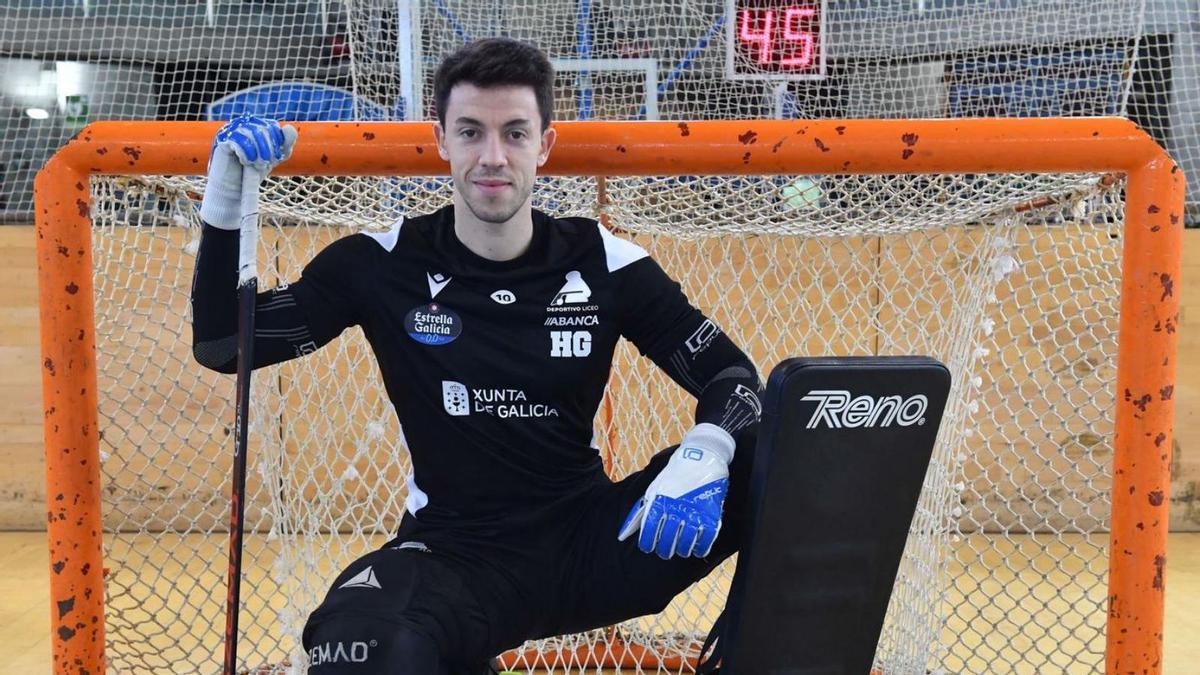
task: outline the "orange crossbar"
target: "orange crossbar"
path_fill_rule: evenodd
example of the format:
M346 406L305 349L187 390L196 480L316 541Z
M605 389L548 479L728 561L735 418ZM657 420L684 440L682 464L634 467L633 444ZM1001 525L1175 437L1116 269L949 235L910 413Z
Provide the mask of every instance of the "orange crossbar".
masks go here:
M1070 119L633 122L566 122L557 124L560 136L544 174L604 176L633 175L1092 172L1124 174L1127 178L1111 527L1107 672L1162 672L1163 595L1182 237L1183 174L1156 143L1129 121L1115 118ZM94 174L203 174L217 123L163 122L106 122L89 125L48 162L35 179L41 318L53 650L56 673L104 671L104 633L100 503L89 177ZM448 167L436 154L430 123L297 123L301 139L292 158L275 171L287 175L446 175Z

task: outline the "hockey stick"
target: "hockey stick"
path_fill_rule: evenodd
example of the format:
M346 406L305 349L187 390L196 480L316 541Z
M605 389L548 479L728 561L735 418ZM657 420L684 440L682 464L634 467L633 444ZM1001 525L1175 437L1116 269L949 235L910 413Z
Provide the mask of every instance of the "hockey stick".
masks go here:
M245 166L243 172L240 211L240 222L238 296L238 318L235 439L232 484L229 553L225 634L224 675L233 675L236 671L245 488L248 420L253 351L257 281L256 255L259 232L259 191L263 175L253 167Z

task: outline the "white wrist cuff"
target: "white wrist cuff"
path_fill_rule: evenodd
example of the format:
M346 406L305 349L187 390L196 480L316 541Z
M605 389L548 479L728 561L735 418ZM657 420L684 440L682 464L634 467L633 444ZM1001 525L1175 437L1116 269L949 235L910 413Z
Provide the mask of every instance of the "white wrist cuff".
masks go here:
M239 230L240 218L240 200L237 195L231 195L222 190L217 194L212 194L208 192L220 189L210 184L207 189L200 208L200 217L202 221L214 227L225 230Z
M240 206L242 182L244 170L228 143L218 145L214 148L208 167L207 180L200 208L200 218L208 224L223 230L238 230L240 223Z
M679 447L698 447L704 450L713 452L722 458L728 464L732 461L736 447L735 441L731 434L719 426L709 423L700 423L688 431Z

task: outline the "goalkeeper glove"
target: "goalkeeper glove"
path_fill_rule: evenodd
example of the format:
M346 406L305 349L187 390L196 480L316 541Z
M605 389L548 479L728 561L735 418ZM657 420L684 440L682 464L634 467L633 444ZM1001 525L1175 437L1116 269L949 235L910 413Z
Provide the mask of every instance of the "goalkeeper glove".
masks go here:
M217 228L228 230L238 230L240 218L240 200L244 168L259 171L264 177L278 164L290 157L298 132L292 125L282 127L274 120L244 114L223 125L215 137L208 168L208 179L199 214L203 221Z
M661 558L668 559L675 555L683 557L704 557L709 554L720 530L723 503L729 486L728 464L732 461L736 443L728 432L714 424L700 423L689 431L664 468L649 486L644 496L630 511L618 536L623 541L635 532L639 533L638 548L647 553L655 552Z

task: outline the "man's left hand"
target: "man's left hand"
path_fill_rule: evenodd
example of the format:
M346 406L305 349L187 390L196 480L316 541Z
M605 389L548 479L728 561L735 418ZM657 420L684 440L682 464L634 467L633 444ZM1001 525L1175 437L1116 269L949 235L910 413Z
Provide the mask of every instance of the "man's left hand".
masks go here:
M638 545L643 552L655 553L665 560L677 555L683 557L704 557L709 554L720 530L723 503L729 486L728 466L733 457L735 442L730 434L716 425L702 422L689 431L664 468L649 486L643 498L631 509L617 538L622 542L635 532L639 532Z

